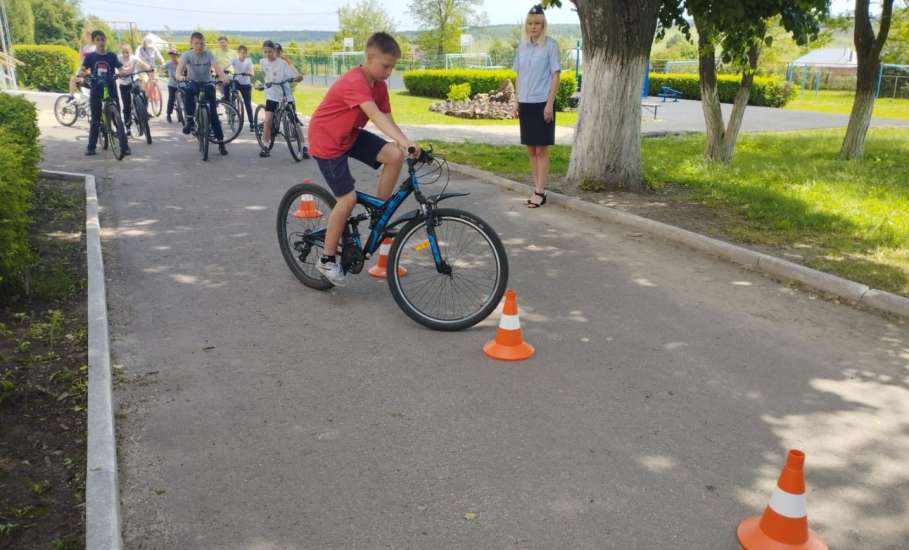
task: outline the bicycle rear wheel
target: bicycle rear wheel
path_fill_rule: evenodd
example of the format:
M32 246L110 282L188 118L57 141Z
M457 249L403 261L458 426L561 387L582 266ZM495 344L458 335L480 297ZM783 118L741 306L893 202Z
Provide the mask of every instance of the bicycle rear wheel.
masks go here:
M498 305L506 289L508 278L508 262L506 252L496 232L482 220L473 214L457 209L437 209L433 214L436 221L433 225L442 261L451 269L449 274L439 273L434 260L425 218L418 218L409 222L400 230L391 247L388 259L387 277L390 290L399 307L413 320L433 330L456 331L470 327L486 318Z
M254 115L255 123L255 132L257 141L261 148L266 149L270 151L274 145L275 139L275 133L273 127L270 137L269 143L265 144L263 138L265 119L265 114L266 112L264 106L261 105L256 108Z
M112 152L117 160L123 160L127 142L127 138L121 116L117 105L112 103L107 105L107 112L108 126L107 131L109 144Z
M206 105L202 105L197 109L196 120L197 123L196 136L199 143L199 148L202 155L202 160L207 162L209 154L209 147L211 140L210 135L210 127L209 112Z
M299 127L296 123L296 118L293 113L287 110L284 116L284 135L291 154L294 160L300 163L304 158L304 140Z
M233 141L239 134L242 128L242 120L236 108L229 102L220 99L216 104L216 109L218 118L221 123L223 138L223 143L227 144ZM213 136L212 140L217 143L222 143Z
M307 241L305 237L315 232L325 230L330 213L336 203L335 197L327 190L320 186L310 183L304 183L293 186L286 192L279 205L277 216L277 235L280 249L288 266L297 279L308 287L320 290L327 290L334 286L322 277L315 267L320 258L323 250L321 240L315 243ZM313 198L315 215L309 218L293 216L301 209L300 205L301 199L305 194Z
M235 92L232 101L232 103L237 112L239 116L239 126L242 131L245 116L245 106L243 102L243 97L239 92Z
M75 99L73 99L68 95L62 95L56 99L54 105L54 114L59 123L68 127L74 125L79 115L78 107Z

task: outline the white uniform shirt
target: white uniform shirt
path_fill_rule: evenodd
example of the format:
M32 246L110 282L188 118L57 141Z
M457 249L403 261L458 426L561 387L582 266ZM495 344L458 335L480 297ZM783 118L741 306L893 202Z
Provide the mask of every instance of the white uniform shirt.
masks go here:
M133 55L130 56L129 60L124 60L123 55L118 56L118 57L123 65L122 70L127 73L133 73L141 69L140 60L137 56ZM118 78L117 81L119 85L131 85L131 80L128 76L123 78Z
M265 83L280 82L298 76L297 72L281 58L276 58L273 62L264 57L260 64L265 76L264 77ZM281 101L283 97L281 87L277 86L266 87L266 99L273 101ZM289 100L293 100L290 85L284 84L285 91Z

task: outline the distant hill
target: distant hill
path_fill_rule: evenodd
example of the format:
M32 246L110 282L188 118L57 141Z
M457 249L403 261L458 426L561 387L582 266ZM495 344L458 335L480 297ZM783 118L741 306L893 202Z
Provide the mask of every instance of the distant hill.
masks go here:
M293 41L298 43L307 42L326 42L332 40L337 32L331 31L312 31L308 30L294 31L249 31L223 30L222 34L239 37L248 38L250 42L261 41L268 39L284 43ZM188 41L189 35L193 32L192 30L180 31L169 31L150 31L157 34L170 36L176 41Z

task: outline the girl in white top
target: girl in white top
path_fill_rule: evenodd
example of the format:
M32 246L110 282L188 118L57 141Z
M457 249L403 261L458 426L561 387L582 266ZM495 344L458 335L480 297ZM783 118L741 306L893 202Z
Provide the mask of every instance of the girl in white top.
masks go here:
M251 102L251 76L254 72L252 60L247 57L248 51L246 45L239 45L237 49L238 57L231 60L231 66L237 86L237 90L242 96L249 122L250 130L254 132L254 123Z
M260 63L266 85L270 83L277 83L289 79L298 82L302 80L302 76L283 59L278 57L275 45L272 41L268 40L263 43L263 52L264 56ZM289 84L285 83L281 85L274 85L267 87L265 93L266 97L265 116L263 132L263 143L270 143L274 113L285 94L290 102L290 108L292 113L296 114L291 88ZM260 152L260 156L265 157L269 156L269 151L264 149ZM302 132L297 119L298 133Z
M131 93L132 79L128 77L122 77L117 79L120 95L120 99L123 112L123 120L127 130L127 134L130 135L131 117L132 106L131 103ZM148 70L150 67L144 62L136 56L132 55L132 50L130 44L123 44L121 47L121 53L118 57L122 65L121 73L129 75L140 70Z

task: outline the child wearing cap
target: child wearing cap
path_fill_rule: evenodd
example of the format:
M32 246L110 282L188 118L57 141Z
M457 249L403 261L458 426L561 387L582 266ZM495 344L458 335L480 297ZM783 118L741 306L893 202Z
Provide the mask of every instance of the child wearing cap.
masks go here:
M172 123L172 114L175 107L175 101L178 88L178 82L176 78L176 74L179 58L177 50L171 49L168 53L170 60L164 66L168 79L167 85L168 91L168 97L166 115L166 119L168 123Z

